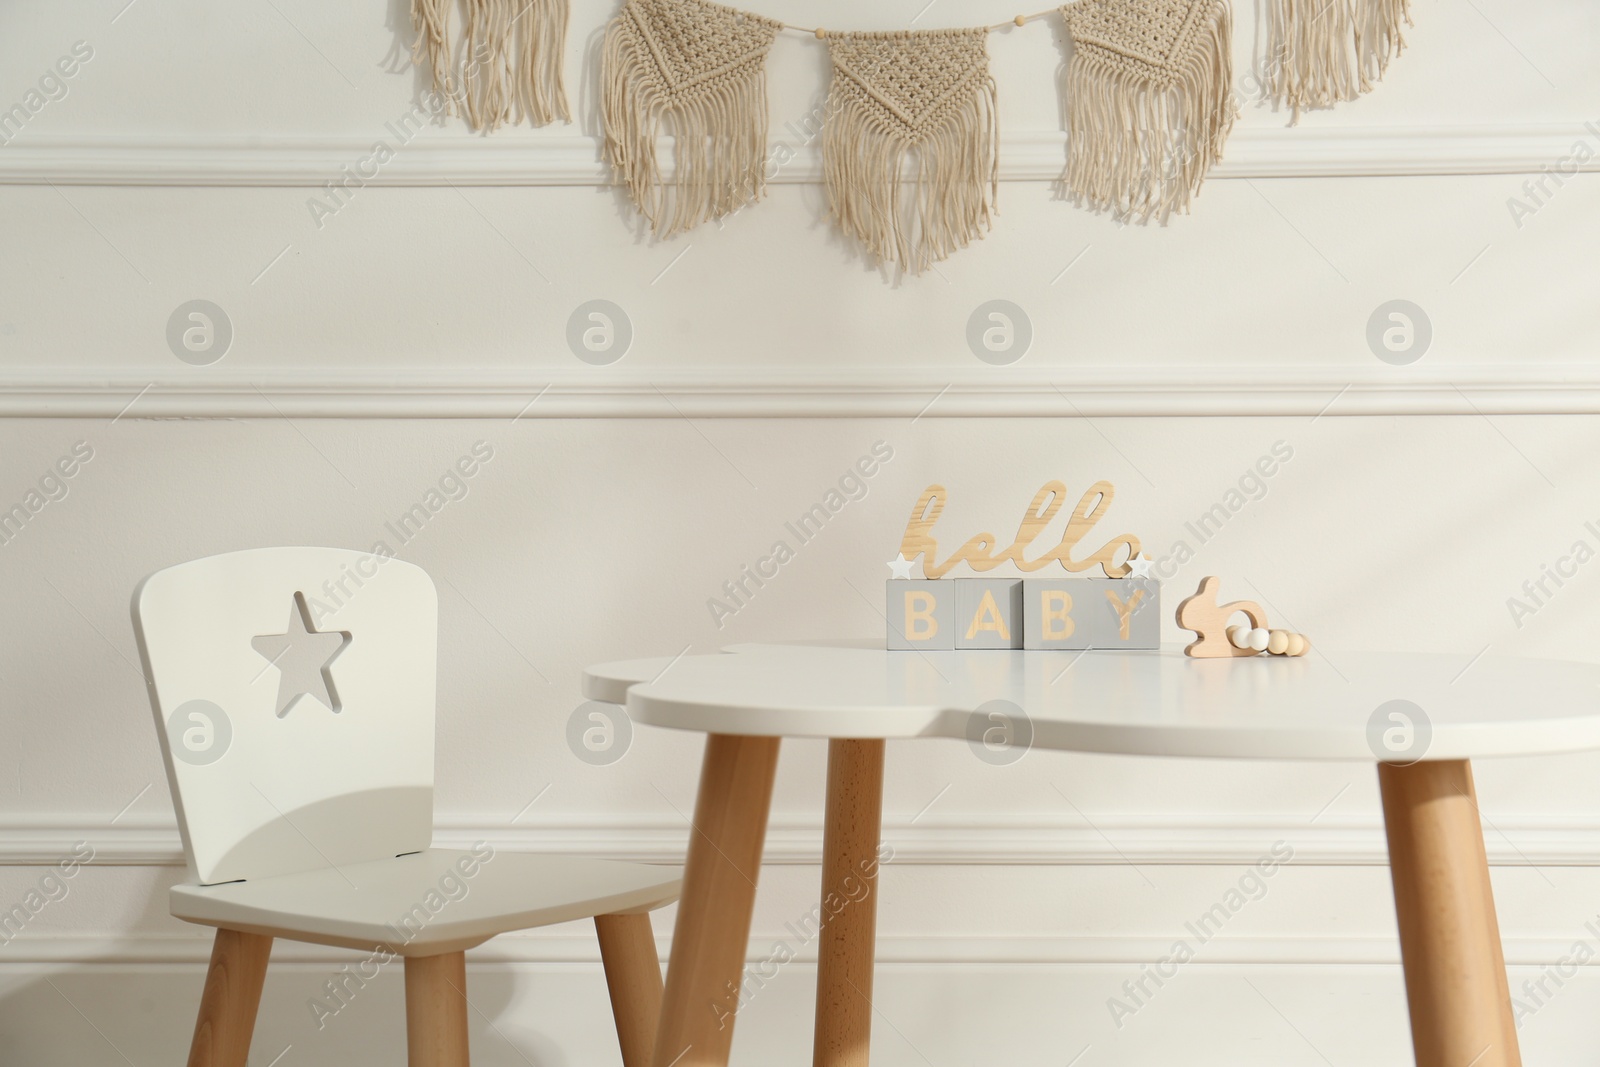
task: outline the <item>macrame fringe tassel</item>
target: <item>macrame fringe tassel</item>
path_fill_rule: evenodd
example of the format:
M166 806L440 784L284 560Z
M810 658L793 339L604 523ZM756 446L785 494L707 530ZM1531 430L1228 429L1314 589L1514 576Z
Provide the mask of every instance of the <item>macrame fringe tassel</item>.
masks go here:
M412 20L418 35L413 54L418 62L425 57L433 72L433 89L445 100L448 113L461 115L474 130L490 130L526 119L533 126L544 126L558 119L572 121L563 82L563 63L569 0L412 0ZM459 3L464 10L459 52L451 37L451 15Z
M760 200L765 193L768 110L764 66L758 62L717 79L695 97L667 102L653 82L654 64L637 37L626 31L622 15L607 28L602 68L605 156L657 237L668 237L733 213ZM674 173L672 183L664 183L655 145L664 128L674 136Z
M1402 25L1412 25L1408 0L1267 0L1268 52L1261 60L1263 85L1270 101L1292 108L1296 123L1301 111L1356 99L1382 78L1390 61L1404 49Z
M1171 84L1155 84L1118 58L1092 49L1075 49L1064 76L1069 135L1069 162L1062 182L1068 196L1094 209L1143 222L1187 211L1211 166L1220 159L1238 109L1231 90L1231 9L1226 0L1219 0L1211 8L1203 43Z
M879 260L916 274L985 235L997 211L998 141L995 82L985 77L967 101L952 108L936 131L916 145L886 123L881 108L863 106L854 95L836 102L822 129L825 178L832 213L845 231L854 235Z

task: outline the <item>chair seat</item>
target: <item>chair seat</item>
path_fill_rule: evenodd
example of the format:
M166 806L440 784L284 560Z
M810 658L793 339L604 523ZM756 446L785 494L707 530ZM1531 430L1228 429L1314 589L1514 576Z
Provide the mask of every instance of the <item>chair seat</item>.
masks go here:
M608 914L651 910L676 900L680 887L679 869L539 854L430 848L418 854L211 886L184 884L172 886L168 900L173 916L192 922L307 942L361 949L384 948L401 956L427 956L471 948L500 933Z

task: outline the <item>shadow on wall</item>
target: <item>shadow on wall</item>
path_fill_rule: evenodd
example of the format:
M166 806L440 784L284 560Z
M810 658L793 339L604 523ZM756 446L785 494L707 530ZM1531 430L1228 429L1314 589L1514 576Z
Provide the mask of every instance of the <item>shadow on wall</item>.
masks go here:
M423 94L432 86L432 73L427 67L414 61L413 50L418 35L413 27L411 9L411 0L389 0L384 26L394 34L390 50L378 65L385 72L398 75L410 70L412 74L412 90L410 95L414 102L422 104Z

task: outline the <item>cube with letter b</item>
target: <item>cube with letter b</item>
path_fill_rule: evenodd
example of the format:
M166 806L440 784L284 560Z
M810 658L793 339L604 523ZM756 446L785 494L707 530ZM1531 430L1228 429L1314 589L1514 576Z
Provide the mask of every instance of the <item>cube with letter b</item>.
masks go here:
M1019 579L956 578L955 647L959 649L1023 649L1023 582Z
M1024 584L1024 647L1030 649L1065 649L1069 650L1126 648L1151 649L1159 647L1160 631L1159 582L1152 579L1131 578L1113 579L1069 578L1065 579L1027 579Z
M955 649L956 583L948 580L915 580L891 579L886 582L887 649L896 650L922 649Z

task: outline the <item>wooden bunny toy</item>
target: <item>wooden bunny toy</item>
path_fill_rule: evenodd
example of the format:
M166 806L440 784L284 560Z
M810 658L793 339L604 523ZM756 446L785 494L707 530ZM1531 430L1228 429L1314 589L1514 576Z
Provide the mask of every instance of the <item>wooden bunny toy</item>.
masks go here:
M1208 576L1203 579L1196 593L1179 604L1176 616L1177 625L1198 634L1198 639L1185 648L1185 655L1195 658L1223 658L1252 656L1264 651L1277 655L1304 656L1310 647L1310 640L1303 635L1285 630L1269 630L1265 611L1253 601L1236 601L1218 605L1217 600L1218 577ZM1252 622L1250 627L1228 625L1228 620L1241 611Z

